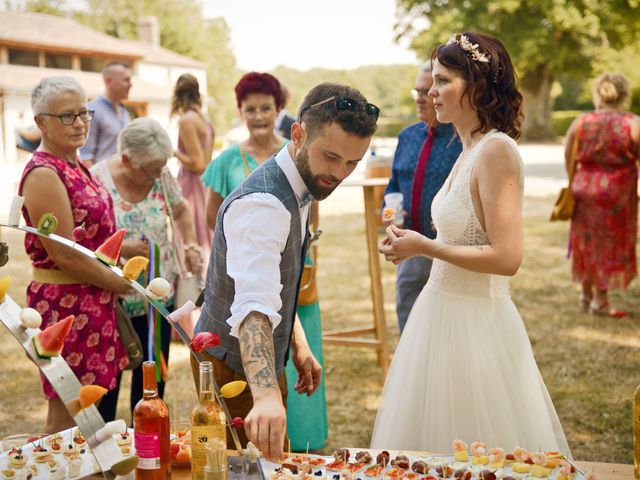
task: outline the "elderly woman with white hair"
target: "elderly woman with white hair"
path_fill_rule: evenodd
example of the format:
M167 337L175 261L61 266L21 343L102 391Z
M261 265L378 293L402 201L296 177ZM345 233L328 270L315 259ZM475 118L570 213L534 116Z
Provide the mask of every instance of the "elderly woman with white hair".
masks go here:
M24 169L18 193L25 197L24 217L27 225L34 226L44 214L54 214L58 223L56 234L71 239L74 228L84 224L87 234L79 243L93 251L116 230L116 224L112 200L108 192L94 179L78 157L78 150L85 142L93 112L87 109L85 92L80 84L71 77L46 77L32 90L31 101L35 122L42 135L42 143ZM106 421L114 420L120 375L128 361L117 331L115 317L115 294L125 293L130 288L126 282L105 268L97 268L93 260L68 248L28 233L25 237L25 249L32 262L33 276L27 290L27 304L39 311L43 318L42 329L71 315L75 316L73 327L64 342L63 357L82 383L102 386L110 390L97 407ZM52 386L43 378L44 393L48 403L47 432L57 432L74 424Z
M118 153L105 161L97 163L90 172L101 182L113 198L118 228L125 228L127 232L122 248L122 257L129 258L136 256L154 256L159 262L159 274L173 284L177 277L176 255L168 235L167 216L169 208L173 215L175 228L185 242L185 257L186 269L196 275L200 275L202 267L201 253L196 238L191 212L174 177L170 175L161 175L168 158L172 156L173 149L169 136L157 121L146 117L136 119L127 125L120 134L118 144ZM148 343L150 330L158 325L161 335L152 335L152 342L160 339L163 360L156 358L157 363L168 362L170 338L170 326L164 321L155 323L153 318L149 319L144 299L138 294L127 294L122 297L123 304L142 342L145 360L149 359ZM133 370L130 403L131 411L142 397L142 371L141 366ZM173 303L173 292L164 301L169 308ZM161 398L164 391L164 381L159 381L158 387Z

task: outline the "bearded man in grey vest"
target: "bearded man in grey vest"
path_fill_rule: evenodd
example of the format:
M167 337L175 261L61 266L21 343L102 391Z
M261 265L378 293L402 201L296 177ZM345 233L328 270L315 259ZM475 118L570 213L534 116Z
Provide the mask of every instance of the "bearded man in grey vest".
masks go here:
M354 88L332 83L324 83L312 88L303 101L297 118L291 129L291 143L257 169L226 198L219 210L205 289L205 301L195 332L214 332L220 335L220 346L206 350L206 357L213 362L216 381L221 385L234 380L245 379L251 389L226 402L231 414L245 419L245 436L241 436L241 441L251 440L268 459L277 461L283 458L286 423L284 365L290 357L299 373L295 389L300 394L313 395L322 379L321 367L309 349L302 327L295 314L298 294L308 240L309 200L324 200L354 170L367 151L376 128L379 109ZM194 377L197 365L193 360Z

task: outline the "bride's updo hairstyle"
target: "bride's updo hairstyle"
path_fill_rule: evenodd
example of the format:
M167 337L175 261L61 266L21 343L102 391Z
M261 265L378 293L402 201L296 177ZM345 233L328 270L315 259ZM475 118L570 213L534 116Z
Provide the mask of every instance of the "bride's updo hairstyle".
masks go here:
M463 94L468 97L472 108L476 111L480 122L479 127L472 133L485 132L495 128L515 139L520 138L522 118L522 96L517 87L517 81L513 65L504 45L496 38L485 34L473 32L465 32L461 34L454 34L447 43L434 48L431 55L432 61L438 60L443 66L457 74L467 82Z

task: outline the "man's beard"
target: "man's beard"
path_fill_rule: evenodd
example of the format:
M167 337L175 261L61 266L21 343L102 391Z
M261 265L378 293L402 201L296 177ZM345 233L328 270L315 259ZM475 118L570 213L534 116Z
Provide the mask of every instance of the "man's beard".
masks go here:
M305 147L296 154L294 162L303 180L312 196L317 200L323 200L326 198L336 189L340 182L332 176L322 176L314 175L311 171L308 160L308 152ZM331 187L326 187L320 184L321 179L336 184Z

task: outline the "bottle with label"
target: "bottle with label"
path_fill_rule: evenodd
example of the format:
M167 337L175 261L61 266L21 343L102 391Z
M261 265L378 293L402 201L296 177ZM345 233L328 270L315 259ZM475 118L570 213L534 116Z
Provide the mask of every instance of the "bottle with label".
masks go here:
M635 389L632 407L632 417L633 415L632 423L634 443L634 448L633 452L634 456L634 476L636 480L640 480L640 385Z
M226 417L221 407L215 399L213 381L213 367L211 361L204 361L199 363L199 382L200 388L199 403L193 410L191 414L191 462L192 480L204 480L207 461L205 447L210 440L217 438L222 440L226 445Z
M142 366L143 374L143 398L138 402L133 411L134 443L139 462L136 471L136 480L166 480L171 478L170 439L170 419L167 404L158 396L155 361L145 361Z

